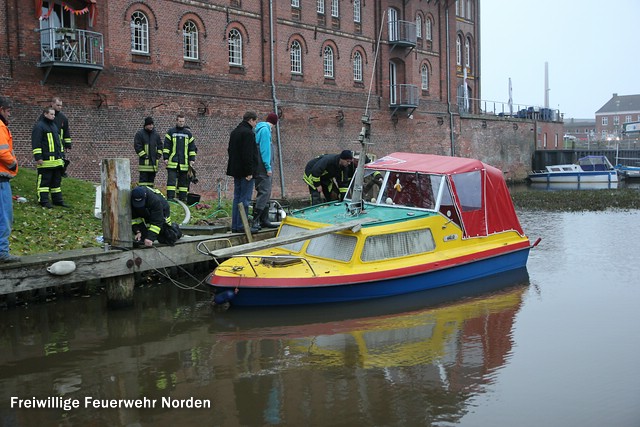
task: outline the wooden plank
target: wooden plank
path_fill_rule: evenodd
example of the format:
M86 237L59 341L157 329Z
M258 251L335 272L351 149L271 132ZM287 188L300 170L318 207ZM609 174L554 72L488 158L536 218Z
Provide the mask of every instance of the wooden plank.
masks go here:
M283 237L276 237L263 240L259 242L249 243L238 246L215 250L210 251L210 255L216 258L228 258L235 255L239 255L256 251L270 248L306 240L316 237L340 231L351 229L356 229L364 223L369 221L355 220L336 225L324 227L317 229L304 231L295 236Z
M197 243L204 241L210 242L208 248L219 249L234 245L241 245L247 241L243 234L220 234L217 240L210 236L183 236L174 246L156 245L150 248L139 248L131 250L106 250L99 248L91 248L21 257L22 263L0 264L0 295L45 288L99 279L128 275L134 273L201 262L208 262L212 260L211 256L200 253L197 249ZM46 268L60 260L70 260L75 262L77 268L73 273L63 276L56 276L49 273ZM254 234L254 239L266 239L275 236L275 229Z

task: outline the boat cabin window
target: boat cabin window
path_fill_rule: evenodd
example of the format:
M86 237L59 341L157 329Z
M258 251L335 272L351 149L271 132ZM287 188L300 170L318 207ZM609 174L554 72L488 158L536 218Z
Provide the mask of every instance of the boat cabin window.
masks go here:
M448 218L453 222L459 226L461 226L461 222L459 217L458 212L454 204L450 189L448 185L444 184L442 194L439 205L439 212Z
M306 253L310 255L345 262L351 260L358 239L354 236L338 234L328 234L311 239L307 248Z
M436 177L432 180L431 175L414 173L390 172L384 191L381 203L392 205L398 205L428 209L434 209L435 205L435 199L434 194L437 194L437 187L440 183L440 177Z
M307 231L307 229L300 227L293 226L284 224L279 231L278 237L294 237L298 235L302 232ZM300 252L305 242L304 240L299 242L291 243L281 246L281 248L288 250L292 252Z
M472 172L462 173L451 176L463 211L470 211L477 210L482 208L482 196L481 173L480 171L474 171Z
M363 262L368 262L419 254L429 252L435 250L435 243L430 229L422 229L381 235L375 235L367 237L365 241L361 257Z

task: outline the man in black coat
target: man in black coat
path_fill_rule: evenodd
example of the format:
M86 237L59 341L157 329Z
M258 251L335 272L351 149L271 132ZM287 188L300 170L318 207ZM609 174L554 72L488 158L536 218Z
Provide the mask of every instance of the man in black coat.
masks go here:
M254 186L254 182L253 178L256 173L258 162L258 152L256 144L255 135L253 130L257 123L257 115L254 111L249 111L244 114L242 122L231 132L228 147L228 153L229 157L226 174L234 178L234 196L232 210L232 218L231 231L235 233L244 231L239 209L238 204L243 203L246 215L248 216L248 210L252 195ZM255 227L250 229L252 233L259 231Z
M134 236L134 241L141 243L148 247L153 246L153 241L157 240L161 243L166 243L172 245L182 236L176 223L175 229L172 225L170 214L170 207L167 201L159 191L145 186L138 186L131 191L132 223L132 229Z

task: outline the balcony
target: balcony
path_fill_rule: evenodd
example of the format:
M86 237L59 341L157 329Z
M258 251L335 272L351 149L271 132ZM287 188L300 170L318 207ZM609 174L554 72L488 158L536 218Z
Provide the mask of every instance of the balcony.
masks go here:
M405 84L390 85L390 108L393 109L392 115L395 115L398 110L411 110L406 114L411 115L418 106L419 102L418 93L418 89L417 85Z
M396 21L392 21L388 23L389 37L388 43L392 46L392 50L396 47L409 47L412 49L416 47L417 43L416 26L415 22L398 20Z
M45 84L50 73L53 68L67 68L84 69L88 72L97 71L90 83L91 87L104 67L104 50L103 35L92 31L68 28L45 28L36 30L40 35L40 60L37 65L41 68L45 68L46 72L41 83Z

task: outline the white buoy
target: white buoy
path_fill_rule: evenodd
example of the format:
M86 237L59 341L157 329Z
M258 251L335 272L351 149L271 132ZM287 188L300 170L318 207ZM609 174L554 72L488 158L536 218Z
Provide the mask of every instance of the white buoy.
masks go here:
M72 261L59 261L46 268L47 270L51 274L60 276L69 274L76 270L76 264Z

